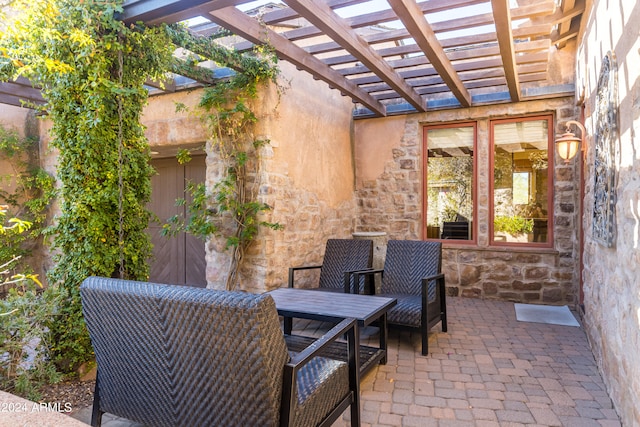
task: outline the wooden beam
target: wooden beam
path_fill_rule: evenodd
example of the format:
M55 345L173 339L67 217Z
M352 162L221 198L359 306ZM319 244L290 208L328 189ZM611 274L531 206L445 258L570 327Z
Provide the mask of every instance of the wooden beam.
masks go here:
M552 17L552 24L557 25L565 23L572 20L573 18L583 14L585 10L584 4L579 6L565 12L561 10L556 11L556 12Z
M233 6L245 3L252 0L208 0L204 3L195 5L196 6L179 9L171 13L165 13L157 17L145 20L145 25L156 25L162 23L172 24L194 18L200 16L206 16L208 12L214 10L226 7Z
M520 86L516 66L515 52L511 22L511 17L509 5L509 0L491 0L497 35L505 76L512 102L519 102L521 98L520 91Z
M469 107L472 103L471 96L464 85L444 51L433 30L427 21L424 15L414 0L388 0L391 6L412 36L432 65L450 89L455 97L463 107Z
M248 0L125 0L123 6L123 11L119 19L128 24L143 20L145 23L158 22L174 23L163 20L167 17L179 13L183 11L205 6L210 10L215 8L224 7L247 2Z
M373 72L389 83L392 88L418 111L426 111L426 103L418 93L400 77L397 73L380 55L341 18L322 2L318 2L311 0L287 0L288 4L313 24L357 58Z
M27 106L23 105L22 101L26 101L24 99L12 95L1 93L0 94L0 104L4 104L11 105L24 108L30 108ZM31 101L37 104L41 104L42 103Z
M262 26L259 22L233 7L212 11L210 15L214 21L238 35L254 43L259 44L267 43L273 46L279 57L283 58L340 91L344 94L361 103L373 112L381 116L386 116L386 107L345 77L302 49L275 32Z
M568 38L566 37L571 31L571 20L568 21L564 21L559 24L558 33L559 31L559 41L555 43L557 43L558 48L563 48ZM564 0L562 3L562 12L566 13L575 8L575 0Z
M27 84L28 80L24 79L22 81L14 82L0 82L0 94L8 95L20 99L40 104L44 104L45 102L39 89L33 87L29 84Z
M268 12L261 16L261 21L266 25L275 25L301 17L296 11L288 7ZM193 32L204 36L208 36L215 33L220 27L214 23L204 23L190 28ZM339 8L359 4L370 0L328 0L327 3L330 8ZM238 51L243 51L252 49L254 43L248 42L243 42L235 46Z

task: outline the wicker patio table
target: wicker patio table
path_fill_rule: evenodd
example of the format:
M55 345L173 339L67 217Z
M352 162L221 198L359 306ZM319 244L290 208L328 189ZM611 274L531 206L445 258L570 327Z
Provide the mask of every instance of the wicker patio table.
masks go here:
M385 364L387 352L387 311L397 303L395 299L375 296L317 291L293 288L280 288L269 292L275 302L277 311L284 319L284 330L288 348L294 351L298 348L302 349L309 345L315 338L291 334L293 318L302 318L337 323L348 317L357 319L359 327L365 327L377 321L379 328L379 347L359 345L360 373L364 374L378 363ZM345 343L336 342L332 349L331 354L324 355L341 359L346 357L346 347Z

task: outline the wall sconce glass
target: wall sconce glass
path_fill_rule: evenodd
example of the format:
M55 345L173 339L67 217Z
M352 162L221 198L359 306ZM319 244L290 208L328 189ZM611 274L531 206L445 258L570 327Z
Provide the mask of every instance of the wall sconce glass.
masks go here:
M580 148L580 144L582 143L586 132L584 126L580 123L576 121L568 121L566 124L566 133L556 137L555 142L559 156L567 163L576 155ZM575 125L581 130L581 138L577 137L571 130L571 125ZM584 143L583 148L584 150Z

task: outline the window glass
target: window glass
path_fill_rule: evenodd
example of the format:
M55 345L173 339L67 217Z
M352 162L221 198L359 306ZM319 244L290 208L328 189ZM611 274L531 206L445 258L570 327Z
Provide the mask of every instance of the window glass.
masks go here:
M551 118L531 118L527 119L492 122L493 162L493 242L498 243L549 243L549 213L551 206L551 197L549 190L552 182L548 165L549 161L548 157L551 138L550 133Z
M464 125L451 125L443 127L431 127L425 128L425 147L426 159L425 163L426 177L426 237L434 239L461 240L473 240L472 222L474 217L474 167L475 123Z

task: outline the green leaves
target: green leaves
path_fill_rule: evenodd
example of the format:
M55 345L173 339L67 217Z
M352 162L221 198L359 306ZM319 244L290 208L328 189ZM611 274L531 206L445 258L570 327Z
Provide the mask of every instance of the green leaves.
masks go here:
M259 86L276 80L278 73L274 56L264 46L251 55L241 54L215 43L213 38L195 37L178 25L167 26L167 32L175 44L188 49L198 55L212 60L221 66L234 69L236 73L229 79L217 82L204 90L199 105L201 116L210 132L211 151L216 153L224 173L209 191L204 185L190 185L187 191L189 195L188 218L172 217L163 228L163 234L170 235L182 230L204 238L213 236L224 239L226 249L232 249L232 260L227 279L226 289L234 289L236 274L246 250L259 233L261 227L277 230L283 228L278 224L273 224L260 219L271 207L257 200L259 184L259 150L270 141L253 137L252 126L259 120L251 107L251 102L256 99ZM178 161L183 164L190 159L188 153L179 152ZM177 111L185 111L184 105L176 105Z
M49 326L52 341L57 343L52 357L58 366L69 369L91 357L91 348L82 319L77 287L89 275L109 276L119 274L127 278L145 280L149 277L147 261L151 253L151 244L145 231L150 215L146 208L150 195L150 177L153 171L149 164L150 153L140 118L148 94L143 85L147 79L158 79L163 76L172 60L173 46L163 28L131 28L113 17L121 8L120 3L95 0L16 0L22 14L9 24L0 42L0 78L7 79L22 75L41 85L47 113L53 124L53 146L59 150L57 175L61 185L61 213L51 231L56 264L49 274L50 284L59 285L65 318L60 317Z

